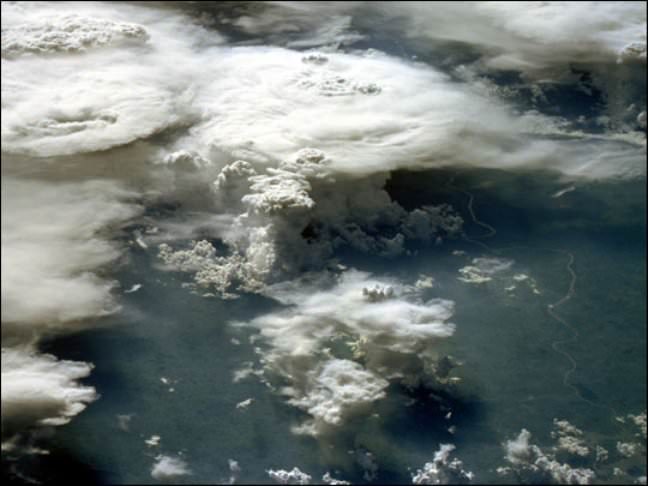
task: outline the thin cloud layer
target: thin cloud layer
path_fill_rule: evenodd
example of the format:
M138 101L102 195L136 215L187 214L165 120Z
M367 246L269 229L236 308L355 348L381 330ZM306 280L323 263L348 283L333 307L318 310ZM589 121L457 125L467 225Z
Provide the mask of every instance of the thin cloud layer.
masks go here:
M95 270L117 259L120 254L119 249L101 236L107 227L117 226L138 214L140 208L127 202L134 195L108 182L97 181L80 184L57 184L2 177L2 309L3 337L24 331L28 334L38 326L44 331L48 329L55 331L75 326L87 318L104 315L116 310L117 306L111 295L112 282L98 276Z

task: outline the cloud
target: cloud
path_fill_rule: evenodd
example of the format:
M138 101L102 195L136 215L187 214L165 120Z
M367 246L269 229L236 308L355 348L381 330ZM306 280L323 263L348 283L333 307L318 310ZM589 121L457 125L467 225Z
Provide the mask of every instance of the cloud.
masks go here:
M3 102L2 143L5 152L45 156L65 155L103 150L132 142L139 138L145 138L181 121L182 117L178 103L182 103L182 97L170 87L161 86L151 78L159 73L143 70L126 77L123 68L112 64L93 70L83 69L71 62L62 69L59 63L43 66L37 60L29 60L10 70L9 79L21 79L20 84L10 84L3 92ZM37 81L36 75L48 80L47 85ZM51 95L54 91L58 94L54 99Z
M520 482L540 482L556 484L590 484L594 482L612 482L621 480L620 475L627 482L634 480L638 470L627 469L627 459L634 456L645 455L645 449L640 442L616 441L616 453L612 453L596 442L600 437L596 431L583 431L566 420L554 419L551 434L554 443L543 448L531 442L531 433L523 428L517 437L504 443L505 459L509 465L497 468L498 475L507 476L513 475ZM628 428L620 437L629 437L632 431ZM625 417L616 417L620 423L625 423ZM626 417L635 417L633 414ZM640 431L637 435L642 436Z
M385 390L389 383L385 380L366 370L359 364L350 360L334 359L325 362L305 378L308 382L304 393L290 399L288 403L306 411L314 418L314 422L301 428L307 431L313 430L316 435L319 428L325 424L334 425L340 425L347 415L360 409L365 405L385 397Z
M265 168L261 165L239 160L224 166L214 181L215 200L223 209L240 213L232 216L230 228L217 230L217 234L229 248L229 252L220 252L207 240L192 241L188 249L175 249L167 243L160 243L158 255L169 269L195 273L194 280L198 286L215 289L223 298L237 297L236 291L259 292L267 284L293 276L306 269L318 270L326 266L337 248L348 246L358 251L386 256L397 256L408 252L408 245L415 243L442 242L444 238L457 237L464 222L449 205L425 206L408 211L392 200L384 188L386 176L382 175L359 179L342 179L331 175L328 156L318 149L301 149L293 158L279 162L278 168Z
M283 470L275 470L271 469L267 471L268 476L277 484L301 484L299 485L310 484L311 478L313 477L301 471L295 466L291 471Z
M367 411L369 403L384 398L390 379L413 385L420 383L446 383L449 367L440 364L444 358L435 354L434 342L450 337L454 332L454 324L448 322L454 311L454 302L437 298L421 303L415 287L406 287L394 280L376 279L363 272L348 270L332 281L325 279L279 284L267 288L265 293L285 305L282 309L260 316L245 324L258 328L268 348L260 359L268 373L289 381L289 385L279 390L291 404L306 411L312 418L297 428L296 432L318 435L342 424L350 416ZM346 348L346 354L354 356L354 360L332 354L331 345L336 340Z
M365 54L326 53L327 62L315 64L302 61L309 58L298 52L276 48L245 47L230 49L217 61L220 77L202 93L207 121L194 131L196 140L191 142L206 151L210 145L234 154L241 149L286 160L306 144L324 151L331 158L331 167L342 173L366 173L405 168L441 167L451 165L473 165L490 167L520 165L538 165L553 157L549 150L567 150L567 145L557 142L535 143L529 135L550 124L540 116L515 117L511 108L500 101L486 97L467 86L453 82L448 76L426 65L405 61L379 53ZM263 82L255 82L263 72Z
M329 472L327 472L323 475L322 479L322 483L332 485L350 485L351 483L347 481L338 479L332 478Z
M551 434L552 438L557 439L557 444L556 449L565 451L571 454L583 457L588 456L590 451L582 437L583 436L583 432L565 420L560 420L554 419L554 430Z
M3 146L7 151L45 156L99 150L126 144L172 127L193 125L191 134L177 141L177 149L194 152L207 159L217 152L239 158L240 153L267 160L287 160L305 146L326 151L336 172L364 174L396 169L466 165L490 167L548 166L578 176L599 177L643 171L641 147L607 140L603 150L590 144L580 153L569 142L548 138L559 124L554 118L528 112L521 117L514 106L467 83L460 83L431 66L371 51L304 53L297 50L265 46L223 47L223 38L176 8L163 17L156 9L132 5L117 9L107 4L85 5L73 18L58 11L62 8L44 4L42 9L3 6L3 30L27 45L40 31L65 32L77 42L78 29L89 29L89 46L96 38L111 45L115 36L135 21L149 34L146 45L115 45L107 50L42 59L25 56L6 62L3 77ZM594 54L621 49L621 38L636 38L645 27L645 14L638 5L533 5L534 15L514 4L444 4L433 9L417 4L370 6L364 4L323 6L285 3L264 5L226 23L261 33L265 24L274 32L301 31L300 21L309 23L303 30L312 32L312 25L349 19L354 12L407 19L408 35L454 40L487 47L491 64L517 58L530 65L586 59L582 51ZM559 130L590 142L597 137ZM610 158L624 150L624 164ZM81 15L94 19L84 24L78 20ZM547 41L557 44L554 49L545 49ZM555 29L564 22L569 28Z
M93 388L80 385L78 380L87 376L93 368L91 364L68 361L57 361L54 356L38 353L37 344L44 335L72 332L91 325L94 318L116 312L119 307L112 294L115 283L100 276L98 271L121 256L118 246L108 241L103 232L109 227L116 228L139 213L139 207L128 202L134 195L109 182L61 183L16 179L4 174L2 182L2 387L3 448L10 448L28 438L18 435L39 427L65 424L98 397Z
M639 429L644 439L646 438L647 429L646 420L646 411L644 411L635 415L629 413L628 417Z
M391 170L451 167L488 167L512 171L530 168L550 169L577 179L645 176L645 135L635 129L645 124L645 99L628 87L645 76L645 9L634 3L557 4L443 3L433 8L420 4L306 3L279 2L230 7L183 5L41 2L37 4L3 2L2 7L2 136L3 154L2 219L2 295L3 369L9 376L6 408L3 387L3 419L11 431L67 421L95 397L93 389L78 384L92 366L37 354L36 345L43 334L73 332L120 308L112 293L115 284L101 270L119 260L122 250L111 240L123 224L140 214L133 198L178 209L168 221L153 207L133 239L143 252L156 249L165 268L192 273L196 287L225 298L253 291L278 300L284 307L251 321L265 339L260 372L287 380L285 399L310 415L313 434L336 427L384 396L389 382L447 384L450 361L436 355L435 342L452 336L454 303L443 299L421 300L420 294L396 281L351 270L337 276L335 255L342 248L388 257L406 255L418 245L441 242L460 234L462 219L446 204L405 209L384 190ZM495 71L517 71L539 99L545 94L540 83L575 83L566 65L587 62L595 80L592 86L605 92L608 114L628 121L628 131L602 119L599 133L589 133L573 120L522 107L492 80L483 80ZM359 46L368 39L365 25L381 16L386 31L394 30L446 56L447 43L475 59L467 66L404 59ZM160 477L187 469L180 459L161 455L156 464ZM308 271L324 272L313 284L276 284ZM487 280L497 271L477 260L471 275ZM219 26L246 37L227 45ZM19 370L38 370L37 380L18 381ZM19 397L33 396L36 402L21 410ZM565 435L563 452L581 447ZM331 351L333 341L343 342L344 354ZM28 173L37 180L19 180L15 173ZM432 285L426 275L419 287Z
M120 254L119 248L103 237L102 232L107 227L116 227L138 214L140 208L128 202L134 195L109 182L95 181L76 184L54 183L21 180L4 176L2 183L2 307L3 338L15 335L36 333L36 337L46 330L61 331L78 328L89 318L105 315L115 311L118 307L111 294L114 283L97 276L98 269L116 260Z
M639 443L634 443L617 441L616 446L617 451L624 457L632 457L637 451L639 447Z
M113 46L129 42L138 43L146 42L148 35L145 29L140 25L128 23L120 23L89 17L82 17L74 15L65 15L56 17L51 17L41 23L22 24L2 30L2 57L16 57L26 53L45 54L83 52L89 49L105 46Z
M454 333L454 325L447 322L454 312L454 302L441 299L433 299L425 303L417 303L414 295L409 298L406 294L409 290L395 280L373 278L366 272L350 270L341 275L334 286L327 290L304 286L296 287L292 284L278 285L270 288L267 293L289 307L279 312L258 317L250 323L259 328L263 336L272 339L274 347L294 355L309 354L320 339L330 337L331 333L338 331L350 332L367 341L397 352L417 351L428 341L447 338ZM370 299L370 289L392 287L392 293L383 299ZM327 323L322 327L321 322Z
M530 73L558 65L562 67L570 62L615 62L619 59L631 58L645 61L646 29L646 10L640 2L537 2L526 4L515 2L484 2L445 3L434 9L416 2L399 2L397 6L389 2L376 7L387 15L403 18L407 21L404 31L404 35L417 39L461 42L472 46L481 52L484 57L484 64L491 69L518 70Z
M186 462L181 458L165 455L158 455L151 471L151 476L158 481L168 482L172 482L183 476L191 475L192 474Z
M509 475L513 469L518 476L534 478L543 481L551 481L557 484L591 484L596 478L596 474L592 469L580 467L573 467L567 463L559 463L553 454L544 452L536 445L530 443L531 433L523 428L516 439L507 441L504 446L506 453L505 459L512 465L512 470L508 467L501 467L496 470L500 475ZM561 430L561 424L556 426Z
M346 14L356 6L359 2L346 2L346 4L328 4L321 2L306 4L299 2L259 2L253 5L243 5L240 10L224 9L218 13L215 23L236 29L240 32L254 37L249 42L256 43L265 42L299 48L327 46L333 48L360 40L365 37L351 29L352 17Z
M87 363L68 361L59 361L53 355L39 354L28 349L2 348L2 428L3 450L13 448L12 439L16 439L17 434L36 427L63 425L98 397L94 388L80 385L78 380L87 377L93 366Z
M182 59L184 45L168 41L169 23L183 31L188 27L178 25L179 16L162 21L153 10L128 5L120 8L101 3L76 6L68 3L69 14L64 13L67 6L44 3L37 6L3 4L3 49L12 59L3 59L2 120L2 143L4 152L45 157L103 150L130 143L186 121L193 115L185 110L191 98L187 74L180 69L170 77L170 60L161 56L164 48L173 48ZM33 52L57 54L46 56L25 55ZM148 25L133 23L133 19L141 20Z
M458 272L462 275L458 279L467 283L484 283L492 280L494 275L509 270L514 263L512 260L496 258L479 257L472 260L472 264L461 268Z
M230 471L229 484L235 484L241 472L241 468L239 464L236 460L230 459L228 459L228 467Z
M457 448L451 444L441 444L438 451L435 453L433 461L426 463L422 469L418 469L412 478L412 484L446 484L453 483L458 481L463 482L472 480L475 475L471 472L463 470L463 462L456 458L450 460L450 454Z

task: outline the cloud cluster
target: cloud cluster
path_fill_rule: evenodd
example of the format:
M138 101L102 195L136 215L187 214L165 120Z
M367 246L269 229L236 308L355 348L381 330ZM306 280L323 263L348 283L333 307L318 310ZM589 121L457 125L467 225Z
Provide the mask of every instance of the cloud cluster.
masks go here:
M148 34L142 26L130 23L114 22L107 20L89 17L82 17L75 15L63 15L56 17L43 19L42 23L29 23L12 26L2 30L2 57L12 58L28 53L43 54L83 52L89 49L105 46L113 46L129 42L142 43L148 39Z
M463 462L456 458L450 460L450 454L455 450L455 446L451 444L441 444L438 451L435 454L432 462L426 463L422 469L418 469L416 473L412 477L412 484L448 484L458 482L464 483L464 482L473 480L474 474L463 469Z
M647 431L646 411L644 411L635 415L629 413L628 417L639 429L644 439L646 439Z
M615 450L610 451L594 441L599 437L587 433L565 420L554 419L551 437L555 442L551 447L543 448L531 443L531 433L525 429L514 439L503 444L507 466L497 468L498 475L507 476L513 475L519 481L539 481L560 484L590 484L594 481L640 481L642 477L636 478L637 468L629 468L627 459L645 453L645 446L637 442L621 441L617 440ZM638 417L640 422L642 414L634 415L629 414L627 418ZM625 417L617 417L621 423L625 423Z
M275 375L290 383L279 390L289 403L306 411L312 418L297 428L297 432L317 435L343 423L346 418L367 409L367 405L384 397L390 380L396 380L408 385L446 383L451 366L435 353L433 343L452 336L455 325L448 322L454 311L454 302L436 298L422 303L417 296L417 289L404 286L395 281L375 279L363 272L348 270L327 285L319 281L278 284L267 289L266 293L285 305L283 309L257 317L246 324L258 328L268 347L261 360L270 376ZM332 349L336 340L345 350L339 357Z
M559 484L590 484L597 477L592 469L578 467L574 468L567 463L559 463L552 453L546 454L536 445L530 443L531 433L523 428L517 438L506 442L505 446L506 454L505 458L512 466L498 468L498 474L507 475L513 471L518 475L534 477L538 480L549 481Z
M583 433L582 431L565 420L560 420L554 419L554 430L551 434L552 438L557 439L557 444L556 449L565 451L571 454L583 457L590 455L590 450L583 439Z
M46 333L73 331L119 308L110 291L115 286L100 270L120 257L120 249L109 241L117 229L140 211L130 201L135 194L182 209L186 221L162 223L149 216L150 229L132 235L143 252L154 242L164 266L193 274L195 285L226 298L244 291L265 293L285 306L251 321L265 339L264 369L282 380L287 401L311 415L302 430L319 435L385 396L388 383L448 382L449 361L436 356L433 342L453 335L453 303L439 298L423 302L414 289L358 271L325 277L311 285L270 285L306 271L333 268L336 251L343 248L385 256L405 255L417 244L439 243L460 233L462 220L447 204L407 209L391 199L384 187L391 170L447 167L544 168L575 177L600 178L645 175L645 138L642 133L606 133L611 124L601 123L602 134L575 129L572 121L517 106L479 77L499 69L519 71L527 81L573 82L565 67L574 62L592 64L597 86L609 96L610 110L645 128L645 100L627 87L645 63L645 10L637 3L550 4L446 3L430 8L422 4L308 3L281 2L230 7L202 6L160 8L159 4L133 4L42 2L38 4L2 2L2 242L3 442L24 428L62 424L96 397L92 389L78 384L92 366L37 354L37 341ZM356 46L366 38L363 24L376 18L412 40L455 48L478 54L470 66L453 70ZM532 466L573 481L589 478L587 470L573 472L521 439L510 447L527 450ZM511 266L507 262L477 259L461 273L470 281L486 281ZM152 473L159 480L188 473L180 459L159 456ZM561 451L584 451L575 432L558 432ZM443 451L421 474L438 474L448 455ZM214 26L246 35L229 46ZM40 180L20 180L12 171L30 173ZM432 279L421 277L419 288L431 287ZM105 181L83 181L91 173ZM115 180L131 185L125 190Z
M44 157L99 151L126 144L187 121L190 114L186 108L191 100L187 79L181 70L175 76L163 75L171 70L170 62L161 56L161 51L170 46L165 38L170 23L178 22L177 18L164 22L151 12L131 5L118 9L107 4L58 5L43 3L38 6L2 3L2 15L3 64L2 107L2 138L3 152ZM182 57L181 43L172 43ZM142 20L147 26L131 22L135 18ZM50 54L45 57L31 53ZM156 43L155 50L148 41ZM165 33L159 31L162 24Z
M330 152L342 170L358 172L383 168L460 165L495 167L541 167L555 169L573 176L598 178L644 174L645 140L638 117L645 108L645 79L646 11L639 2L536 3L528 7L513 3L443 3L433 8L414 2L355 3L326 5L282 2L245 17L247 23L266 26L272 44L291 45L279 39L290 30L307 30L303 20L309 14L324 24L340 17L352 17L356 26L384 25L393 41L405 36L421 57L439 57L438 67L456 66L452 72L467 83L454 83L438 71L420 63L398 60L378 53L348 50L352 55L339 55L340 49L324 49L323 53L304 56L300 66L297 52L250 47L236 51L225 71L238 69L237 78L251 80L240 87L260 94L255 99L273 99L273 103L236 106L237 126L252 120L253 129L244 133L261 135L241 140L242 132L225 120L208 123L211 136L230 126L231 132L223 133L226 149L242 149L245 142L253 142L261 153L283 156L306 139L309 144ZM589 120L595 124L606 119L611 130L578 130L580 122L556 116L556 106L543 111L553 116L542 116L532 109L522 113L505 101L505 94L518 88L493 84L497 90L482 89L499 71L522 73L524 90L543 100L544 92L570 85L591 95L594 88L604 93L603 118ZM224 80L219 101L228 102L232 83ZM579 80L582 73L590 73L594 80L588 85ZM460 72L477 73L471 79L460 76ZM263 83L252 81L263 71ZM330 99L308 103L319 95ZM472 144L460 143L470 136ZM370 109L374 117L362 115ZM307 121L318 119L316 126ZM328 145L336 144L337 153ZM600 102L592 96L592 105Z
M488 282L492 280L494 275L509 270L512 266L514 262L508 259L482 257L472 259L472 264L463 267L458 271L461 275L458 279L467 283L476 283L476 284Z
M585 133L574 134L582 145L546 137L562 133L554 118L531 112L520 114L514 106L467 83L456 83L451 77L426 64L396 58L374 51L362 51L309 53L279 47L255 46L222 47L223 38L177 10L163 17L153 8L131 5L116 9L107 4L85 5L71 17L46 4L40 9L3 4L3 36L13 36L10 45L32 45L41 31L62 33L61 46L105 44L106 49L80 56L35 57L21 56L6 62L3 87L3 146L6 150L43 156L105 149L147 137L171 127L193 125L190 133L176 144L178 149L195 151L208 160L217 152L237 159L243 153L261 160L287 160L303 147L315 147L326 152L338 172L364 174L395 169L463 165L498 167L543 166L582 176L596 177L646 172L639 160L643 149L620 142L603 142ZM464 42L472 48L485 49L489 65L522 64L524 68L587 60L585 53L607 56L631 44L627 52L640 52L646 12L635 5L598 4L585 8L574 5L533 6L533 15L518 6L487 4L444 5L431 9L419 4L373 6L294 4L263 6L226 22L227 13L220 12L222 22L262 35L266 26L274 34L313 30L311 23L339 22L355 12L407 19L407 35ZM116 42L123 37L149 40L143 45ZM548 41L557 44L551 50L545 48ZM570 28L555 30L564 21Z
M326 154L318 149L300 149L291 159L279 162L278 167L264 168L257 163L238 160L222 168L213 185L217 204L226 204L229 211L242 211L233 218L232 227L218 234L229 248L230 253L218 253L213 244L205 240L191 242L191 248L175 250L167 243L159 245L159 256L169 268L194 273L196 285L216 290L222 297L234 297L237 290L257 292L267 283L291 276L305 269L320 269L328 262L337 248L347 246L359 251L394 257L407 252L408 243L442 242L444 238L458 236L464 222L449 205L427 206L408 211L391 199L384 189L385 175L349 180L336 177Z
M311 484L312 476L302 471L299 468L295 467L291 471L281 469L277 470L271 469L267 471L268 476L277 484ZM333 478L328 471L322 477L321 484L338 485L347 485L351 484L350 482Z
M138 214L139 208L129 202L133 195L111 183L95 181L84 183L51 183L22 180L3 175L2 186L2 399L3 447L10 447L21 442L20 433L40 427L64 424L98 396L93 388L80 385L78 381L90 374L91 364L68 361L57 361L55 357L37 353L38 342L44 335L73 332L89 325L94 318L114 312L119 308L111 293L115 283L100 276L98 270L117 259L120 254L119 248L107 240L103 234L107 227L116 227Z

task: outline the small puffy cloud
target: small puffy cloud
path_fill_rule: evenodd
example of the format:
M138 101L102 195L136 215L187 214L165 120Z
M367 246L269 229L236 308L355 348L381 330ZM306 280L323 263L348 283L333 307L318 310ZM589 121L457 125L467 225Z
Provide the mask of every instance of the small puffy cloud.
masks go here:
M155 447L159 446L161 438L159 435L152 435L150 438L144 441L147 446L150 447Z
M332 485L350 485L351 483L347 481L333 478L328 471L323 475L322 479L322 483Z
M567 463L560 463L552 453L547 454L536 445L530 443L531 433L523 428L517 438L507 441L504 445L506 454L505 458L512 466L498 468L498 474L507 475L514 471L519 475L534 478L541 481L551 481L558 484L591 484L596 477L595 473L592 469L580 467L573 467Z
M646 411L644 411L635 415L631 414L627 415L628 419L632 421L639 429L644 439L646 438L647 427L646 416Z
M239 409L246 409L253 403L254 399L253 398L249 398L247 399L242 401L236 404L236 408Z
M158 481L171 482L180 478L192 474L186 462L181 458L165 455L158 455L151 471L151 476Z
M310 483L312 476L302 472L299 468L295 467L289 471L280 469L276 470L271 469L267 471L268 476L277 484L292 484L305 485Z
M472 259L472 264L461 268L458 272L462 275L458 279L467 283L474 283L478 284L488 282L492 280L494 275L510 269L514 262L512 260L497 258L491 258L481 257ZM514 277L514 280L519 280Z
M463 469L463 462L456 458L450 460L450 454L455 450L455 446L451 444L441 444L438 451L435 454L432 462L426 463L422 469L418 469L412 478L412 484L446 484L453 483L458 481L463 482L472 480L475 475L471 472Z
M620 454L625 457L632 457L637 452L639 448L639 444L635 443L618 441L616 444L616 448L619 453Z
M235 484L241 472L241 468L238 462L238 461L232 459L228 459L228 467L230 471L229 484Z
M583 433L582 431L565 420L554 419L554 429L551 434L552 438L557 439L557 444L556 449L568 452L568 453L583 457L589 455L590 451L583 438Z

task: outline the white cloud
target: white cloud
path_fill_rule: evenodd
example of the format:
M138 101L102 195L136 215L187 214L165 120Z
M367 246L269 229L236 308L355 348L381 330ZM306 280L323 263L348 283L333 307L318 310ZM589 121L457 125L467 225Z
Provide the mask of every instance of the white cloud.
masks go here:
M616 446L617 451L624 457L632 457L637 451L639 447L638 443L625 442L617 441Z
M235 484L241 472L241 468L238 462L238 461L232 459L228 459L228 467L230 471L229 485L230 484Z
M254 399L253 398L249 398L247 399L242 401L236 404L236 408L239 409L246 409L253 403Z
M569 173L597 176L578 168L587 158L568 142L551 141L535 134L556 132L556 122L538 114L529 113L521 117L500 100L485 95L465 84L453 82L445 75L423 64L408 62L381 54L366 55L326 53L327 62L319 64L302 62L303 54L294 51L276 48L245 47L227 50L217 63L220 76L197 97L206 112L206 120L185 143L197 145L204 152L211 147L236 155L241 150L285 160L306 145L325 151L331 160L331 168L344 173L369 173L395 169L465 165L492 167L548 166ZM595 166L599 174L616 173L629 168L641 170L636 160L629 158L626 167L609 167L607 152L625 148L610 143ZM557 160L556 151L577 158L568 162ZM262 72L263 82L257 81Z
M54 356L38 354L35 347L42 335L72 332L91 324L93 318L115 312L118 308L111 291L115 284L97 275L99 269L116 260L120 254L119 248L107 240L102 233L109 226L117 227L138 213L138 207L125 202L133 196L112 183L98 181L68 184L19 180L6 175L2 181L2 329L3 341L2 364L2 400L3 448L17 434L41 426L64 424L98 396L93 388L80 385L77 380L88 375L92 368L90 364L56 360Z
M455 325L448 322L454 310L453 302L437 298L426 302L418 301L417 290L400 284L396 281L371 278L367 273L349 270L332 281L320 280L279 284L270 287L264 292L286 306L282 309L258 317L246 324L258 328L270 349L263 352L262 362L267 370L288 379L291 385L281 390L290 403L307 411L314 420L295 430L306 433L318 434L343 422L347 416L365 409L368 404L383 397L389 380L396 379L408 384L445 382L450 367L439 363L432 343L452 336ZM348 351L365 362L364 366L348 359L331 357L328 345L342 336ZM372 297L377 291L382 297Z
M152 435L150 438L144 441L147 446L150 447L155 447L159 446L161 438L159 435Z
M186 462L181 458L165 455L158 455L151 471L151 476L158 481L171 482L183 476L186 476L192 474Z
M639 429L644 439L646 438L647 427L646 418L646 411L641 412L635 415L629 413L628 417Z
M588 456L590 452L590 450L585 443L582 431L565 420L554 419L554 430L551 434L552 438L557 439L557 444L556 449L565 451L572 454L583 457Z
M313 477L299 470L299 468L295 467L290 471L284 470L273 470L271 469L267 471L269 477L274 480L275 483L280 484L297 484L301 485L310 484L311 478Z
M328 471L323 475L322 480L323 484L336 485L350 485L351 483L347 481L333 478Z
M120 254L119 249L100 235L104 228L121 224L137 214L139 208L127 202L134 195L110 183L97 181L75 184L52 184L14 179L4 176L2 183L2 307L3 336L22 333L30 334L39 329L63 330L78 328L86 319L107 314L116 310L117 306L110 294L114 284L97 276L94 271L116 260Z
M132 142L188 120L191 115L186 109L191 99L189 73L181 69L178 60L165 56L164 49L174 49L181 60L189 52L186 37L180 42L169 36L169 29L176 28L178 32L187 31L188 24L178 16L161 19L155 10L128 5L118 7L105 3L79 5L43 2L37 6L3 4L3 49L8 49L14 56L3 61L2 110L2 136L3 152L42 156L65 155L102 150ZM32 51L41 52L61 51L55 56L14 55ZM169 76L172 61L178 69L175 75ZM135 19L142 21L146 26L133 23ZM99 45L105 49L92 49Z
M269 168L239 160L225 166L215 180L216 201L220 204L233 202L227 209L241 213L233 217L231 226L218 234L229 247L230 253L217 254L213 245L205 240L192 242L189 249L175 250L165 242L159 246L159 256L170 269L194 273L196 285L214 288L223 298L236 297L236 290L259 292L265 284L287 278L307 268L320 269L326 266L336 248L348 246L360 251L387 256L396 256L407 252L407 245L413 242L441 241L459 235L463 221L449 205L427 206L408 211L392 200L384 189L385 175L359 179L334 179L330 171L330 160L323 151L307 148L299 151L292 157L279 163L277 168Z
M3 447L11 448L11 442L4 442L13 438L16 434L35 427L63 425L80 412L91 402L98 397L93 387L80 385L78 380L87 377L93 366L84 362L60 361L51 355L34 353L28 349L8 348L2 347L2 429Z
M531 433L523 428L516 439L507 441L504 446L506 453L505 459L512 465L512 469L518 474L544 481L550 480L558 484L590 484L597 477L592 469L580 467L573 467L567 463L561 463L555 459L554 454L546 454L536 445L530 443ZM507 467L498 468L498 472L503 475L511 474L511 468Z
M304 430L313 429L316 434L323 425L340 425L346 416L367 404L385 397L385 389L388 385L387 381L366 370L359 364L349 360L333 359L323 363L320 367L308 373L306 389L303 394L298 394L287 402L308 412L314 419L314 424L306 426Z
M433 461L426 463L422 469L418 469L412 478L412 484L446 484L453 483L458 481L463 482L472 480L475 475L471 472L463 469L463 462L456 458L450 460L450 454L455 450L455 446L451 444L441 444L438 451L435 453Z
M148 39L148 35L142 26L129 23L119 23L91 17L82 17L74 15L63 15L45 19L40 23L22 24L2 30L2 57L15 57L25 53L44 54L79 52L102 46L112 46L128 42L143 43Z
M645 64L645 10L632 3L559 4L445 3L433 8L419 4L303 4L284 2L260 6L233 19L220 12L216 23L227 24L274 46L226 46L222 35L179 9L130 4L43 2L38 4L2 2L2 136L3 152L2 223L2 338L34 344L45 332L68 332L90 324L93 318L118 310L110 279L98 276L101 268L118 260L121 250L110 241L113 231L139 212L129 201L135 194L109 181L78 182L92 175L144 188L146 201L171 200L198 210L193 220L160 224L161 232L132 235L142 252L157 244L162 261L171 269L193 272L195 284L231 298L243 291L262 292L287 306L254 320L269 348L260 371L242 370L235 378L268 370L290 379L287 400L309 412L318 425L342 423L347 415L381 398L389 381L447 380L447 367L437 364L433 342L453 335L453 303L439 298L425 302L398 282L349 271L328 287L319 281L314 287L268 286L305 270L332 267L334 251L344 246L386 257L406 254L412 242L440 241L460 231L461 219L446 204L405 210L384 189L390 170L463 166L554 169L570 176L596 178L645 175L644 134L606 133L596 136L569 128L569 123L534 112L522 113L468 74L504 69L520 70L529 80L544 78L565 82L564 66L573 61L598 63L632 79L632 67ZM94 391L77 383L91 367L15 349L3 353L3 373L9 373L6 408L3 387L3 424L63 423L94 399ZM461 42L482 56L460 81L430 66L377 52L341 50L361 38L354 22L359 12L401 18L411 39ZM156 464L161 478L187 469L182 460L161 455ZM477 260L467 276L489 280L497 271ZM228 249L219 252L209 240L193 235L198 228L224 241ZM347 340L348 357L334 356L328 345L335 339ZM627 116L638 126L645 125L645 106L634 106ZM562 450L583 451L574 439L562 438ZM36 371L28 381L18 382L19 366ZM171 242L196 237L188 248L171 248ZM40 182L15 179L16 171L42 178ZM38 398L22 410L18 404L31 393ZM570 472L546 459L561 478ZM173 137L150 138L173 128ZM320 51L297 51L307 47L321 47ZM613 86L604 75L599 85ZM426 276L418 287L431 286Z
M458 279L467 283L484 283L493 280L493 276L501 272L509 270L514 263L512 260L497 258L492 258L480 257L472 259L472 264L458 269L461 275ZM520 280L514 276L513 280Z

